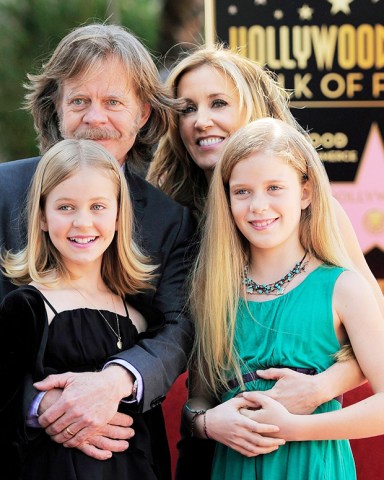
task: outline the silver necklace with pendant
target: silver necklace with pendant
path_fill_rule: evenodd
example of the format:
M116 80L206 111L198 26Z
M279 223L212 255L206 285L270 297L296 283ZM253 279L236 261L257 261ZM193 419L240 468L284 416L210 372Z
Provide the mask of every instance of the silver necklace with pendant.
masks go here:
M87 302L91 303L91 304L97 311L103 319L114 335L116 336L117 340L116 344L118 349L120 350L124 347L123 346L120 330L119 319L118 317L113 299L113 295L111 293L111 298L114 311L116 319L117 333L114 329L110 323L99 309L95 306L93 302L86 298L84 294L79 290L75 287L72 286L83 298Z

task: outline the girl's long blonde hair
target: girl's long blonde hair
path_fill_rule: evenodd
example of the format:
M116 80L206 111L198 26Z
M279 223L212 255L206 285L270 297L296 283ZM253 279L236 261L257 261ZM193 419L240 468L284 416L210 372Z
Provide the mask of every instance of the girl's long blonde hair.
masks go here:
M329 181L323 165L316 151L308 141L307 136L298 131L295 127L280 120L268 118L254 121L242 128L229 139L222 156L214 172L209 193L200 251L191 280L191 310L196 323L196 333L192 359L199 374L206 382L211 391L217 396L226 385L229 377L236 377L242 386L239 361L234 346L234 335L239 296L247 297L241 282L244 266L249 260L249 244L236 227L230 208L228 188L232 170L236 164L256 153L268 154L288 162L297 172L302 181L309 181L313 192L311 203L302 213L299 232L301 244L310 254L326 264L351 267L351 262L343 244L332 206L332 197Z
M54 188L74 174L80 167L85 166L100 170L114 183L118 204L117 231L111 244L104 253L101 274L107 286L114 292L120 295L131 294L150 288L150 281L155 267L149 264L149 260L139 249L133 239L133 213L126 181L118 163L104 147L90 140L62 140L50 149L41 159L37 167L28 195L26 212L28 227L27 247L17 253L9 251L2 254L1 259L4 275L8 277L16 284L25 284L33 281L50 285L50 273L55 272L57 278L68 278L69 274L59 253L51 241L48 233L41 230L41 221L44 211L47 196Z
M300 129L291 113L288 105L289 93L279 86L273 73L263 68L255 62L219 44L210 48L201 47L181 60L171 71L167 80L167 84L174 98L178 98L178 86L183 75L202 66L207 65L216 69L233 82L239 95L241 112L244 112L244 124L259 118L270 117L278 118ZM199 220L202 215L205 207L208 190L208 184L202 168L198 167L189 154L180 136L178 116L175 112L173 120L169 125L167 133L161 139L148 172L147 179L177 201L190 208Z

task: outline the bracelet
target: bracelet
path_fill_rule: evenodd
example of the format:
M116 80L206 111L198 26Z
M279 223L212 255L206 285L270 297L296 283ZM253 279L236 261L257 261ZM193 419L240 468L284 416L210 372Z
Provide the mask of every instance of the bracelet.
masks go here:
M206 410L203 414L203 428L204 434L207 439L211 439L212 438L208 435L206 423L206 412L207 412Z
M184 406L184 407L189 413L193 414L190 421L191 427L190 431L191 437L194 437L194 432L195 422L196 418L200 415L204 415L204 425L203 430L204 428L204 434L206 434L206 430L205 419L206 409L201 409L197 410L190 408L188 404L186 402Z

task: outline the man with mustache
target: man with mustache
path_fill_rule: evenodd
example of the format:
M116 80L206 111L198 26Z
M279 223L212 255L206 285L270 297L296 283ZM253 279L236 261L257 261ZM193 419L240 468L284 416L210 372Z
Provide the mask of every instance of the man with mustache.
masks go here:
M130 421L116 414L119 403L123 400L146 415L154 446L154 462L160 478L170 478L169 455L161 409L161 403L173 382L185 368L192 337L192 326L184 311L185 302L183 285L188 267L188 249L193 230L193 223L188 210L171 200L136 173L146 171L146 164L151 158L152 148L166 131L175 101L169 98L162 85L155 65L148 51L131 33L120 26L93 24L75 29L63 38L39 74L28 76L26 107L33 117L41 154L62 138L91 139L103 145L119 162L125 173L132 199L135 219L136 240L158 267L155 288L146 293L147 300L165 314L166 325L156 336L139 341L138 345L114 357L99 373L67 373L50 376L38 385L40 392L32 387L32 379L26 381L25 408L29 418L29 425L42 426L55 441L80 449L88 455L101 459L107 458L110 452L127 448L123 439L131 435ZM21 213L26 192L39 159L37 157L0 164L0 244L2 248L18 251L24 246L25 226ZM3 275L0 279L0 299L14 287ZM27 434L33 434L33 429L26 429Z

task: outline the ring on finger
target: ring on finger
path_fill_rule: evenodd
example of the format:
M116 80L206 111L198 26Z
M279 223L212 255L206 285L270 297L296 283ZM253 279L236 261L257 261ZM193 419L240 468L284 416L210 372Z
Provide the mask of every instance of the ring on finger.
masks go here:
M72 432L68 426L67 428L66 426L65 431L69 436L73 436L76 434Z

